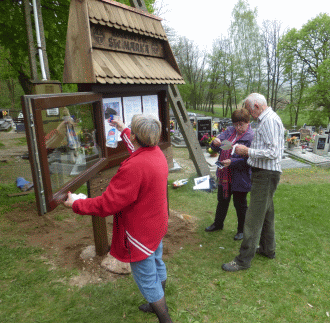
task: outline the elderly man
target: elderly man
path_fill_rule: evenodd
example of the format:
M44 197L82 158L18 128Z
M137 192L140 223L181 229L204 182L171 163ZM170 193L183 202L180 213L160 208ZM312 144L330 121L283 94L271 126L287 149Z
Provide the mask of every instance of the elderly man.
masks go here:
M271 259L275 259L275 235L274 212L273 197L280 179L281 169L280 162L283 154L284 144L284 128L280 117L268 106L264 96L257 93L252 93L245 99L245 107L249 112L252 117L258 121L257 127L255 131L255 135L250 148L243 145L237 145L235 151L236 154L249 157L248 162L252 169L252 185L250 199L250 204L246 215L243 238L239 254L233 261L222 265L223 270L232 272L247 269L251 266L251 261L256 253Z

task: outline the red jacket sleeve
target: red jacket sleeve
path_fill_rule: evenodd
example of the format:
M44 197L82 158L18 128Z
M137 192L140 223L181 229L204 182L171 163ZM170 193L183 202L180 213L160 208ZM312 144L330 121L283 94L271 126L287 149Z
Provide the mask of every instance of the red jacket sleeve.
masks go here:
M112 178L106 191L100 196L94 198L80 199L75 201L72 206L73 211L81 215L91 215L103 217L116 214L136 201L140 190L139 183L141 183L141 173L128 164L122 165L116 175ZM131 178L134 178L135 185L131 185Z
M122 132L121 135L121 139L122 137L124 144L125 142L126 147L128 150L131 155L135 150L133 145L131 141L130 140L130 134L131 132L129 128L125 128Z

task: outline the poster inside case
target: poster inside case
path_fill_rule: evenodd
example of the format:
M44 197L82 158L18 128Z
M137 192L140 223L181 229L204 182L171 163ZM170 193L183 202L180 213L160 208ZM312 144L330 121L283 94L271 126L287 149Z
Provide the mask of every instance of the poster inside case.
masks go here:
M110 124L112 119L115 117L120 118L118 119L123 120L122 111L122 101L121 97L117 97L119 98L104 98L103 101L104 124L105 132L105 138L108 138L112 136L114 137L114 141L121 141L120 135L118 131L115 127ZM107 147L111 147L108 140L107 139L106 145Z
M123 99L124 119L125 125L130 128L132 119L135 114L142 114L142 107L141 96L133 96L131 97L124 97Z
M147 96L143 96L142 98L143 110L143 114L151 115L155 117L158 121L159 119L159 115L158 100L158 96L156 95L149 95Z

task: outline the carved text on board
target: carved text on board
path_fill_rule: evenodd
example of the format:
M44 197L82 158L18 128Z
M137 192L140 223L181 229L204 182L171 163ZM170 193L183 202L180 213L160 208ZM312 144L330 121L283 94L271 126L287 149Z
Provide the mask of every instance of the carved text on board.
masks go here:
M100 48L109 49L115 51L119 51L150 56L160 57L164 57L164 53L162 44L159 40L141 36L108 28L98 27L91 25L92 39L92 46L95 48Z

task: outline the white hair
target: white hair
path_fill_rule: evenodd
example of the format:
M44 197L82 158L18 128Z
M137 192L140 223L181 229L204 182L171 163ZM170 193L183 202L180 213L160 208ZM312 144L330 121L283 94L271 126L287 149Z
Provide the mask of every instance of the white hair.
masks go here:
M254 105L257 104L258 104L259 107L264 108L262 107L267 107L267 102L264 96L258 93L251 93L245 100L245 104L247 104L252 108L250 109L254 110Z

